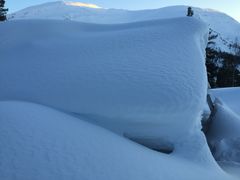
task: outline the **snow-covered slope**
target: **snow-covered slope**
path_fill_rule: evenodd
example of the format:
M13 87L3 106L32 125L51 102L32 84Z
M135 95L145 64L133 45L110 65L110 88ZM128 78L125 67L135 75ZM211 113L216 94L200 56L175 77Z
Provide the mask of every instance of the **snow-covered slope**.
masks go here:
M216 113L209 134L209 140L215 150L214 154L216 159L219 161L240 163L240 158L239 154L240 150L240 131L239 133L240 127L240 102L239 104L240 96L240 88L223 88L221 89L214 89L210 91L213 98L217 98L215 104L216 102Z
M240 117L236 114L228 107L224 104L220 104L219 101L216 105L217 112L216 113L208 135L209 137L209 141L211 145L214 150L213 153L217 161L230 162L240 163L240 155L239 157L240 149L240 135L239 131L240 127Z
M213 151L213 154L215 158L219 163L226 171L236 175L240 179L240 155L239 157L240 151L240 108L239 110L240 104L240 88L223 88L221 89L214 89L210 90L211 95L213 99L216 98L215 105L215 114L208 133L208 140L210 144Z
M186 140L190 133L200 130L200 120L205 100L207 88L207 82L204 58L204 49L206 45L207 28L204 23L197 20L185 17L175 19L150 21L135 23L115 25L108 25L86 24L77 22L41 20L9 21L0 26L0 31L3 36L0 51L1 56L0 65L0 81L1 87L0 100L21 100L30 101L58 108L70 113L74 113L90 121L111 129L128 137L153 139L160 143L162 139L175 144Z
M149 10L130 11L126 10L116 9L92 8L86 8L86 6L80 6L72 4L62 1L57 2L53 2L27 8L15 13L14 13L9 16L10 19L54 19L71 20L90 23L114 24L119 23L124 23L140 21L158 19L174 18L178 17L182 17L186 16L187 6L176 6L157 9ZM222 50L229 51L228 45L234 42L236 37L240 38L240 24L235 20L227 15L223 13L208 9L194 8L194 17L202 20L208 24L211 29L213 29L214 33L218 35L218 38L216 39L217 47ZM92 7L96 7L93 4Z
M103 129L92 125L50 108L34 104L19 102L0 102L0 157L1 161L0 166L0 180L11 180L15 179L20 180L77 180L81 179L88 180L150 180L162 179L167 180L210 180L214 179L221 180L231 180L231 177L227 176L223 171L214 164L193 163L189 160L183 159L175 156L171 156L152 151L142 146L136 144Z
M240 116L240 102L239 104L240 96L240 88L238 87L234 87L236 88L224 88L214 89L210 90L210 94L212 95L213 99L216 98L220 99L222 103L223 103L227 106L233 111Z

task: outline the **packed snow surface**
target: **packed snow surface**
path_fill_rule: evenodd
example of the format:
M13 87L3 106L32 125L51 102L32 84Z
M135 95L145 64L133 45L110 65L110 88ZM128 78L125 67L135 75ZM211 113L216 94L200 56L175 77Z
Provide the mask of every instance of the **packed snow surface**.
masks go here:
M200 21L186 17L166 20L159 20L117 25L101 25L62 21L32 20L10 21L0 26L0 30L3 36L0 51L1 56L0 67L0 81L1 87L0 100L21 100L39 103L73 113L90 121L108 128L118 133L131 137L143 137L151 139L168 139L169 143L181 141L196 129L200 130L200 121L207 90L207 82L204 58L204 49L206 45L207 28L205 24Z
M12 14L9 17L9 19L53 19L70 20L91 23L111 24L122 23L137 22L146 20L175 18L182 17L186 16L188 6L174 6L157 9L147 10L142 10L132 11L120 9L109 9L84 8L81 6L68 6L73 2L61 1L57 1L27 8ZM217 44L217 48L225 51L229 51L228 45L233 43L236 38L240 39L240 26L239 22L235 20L231 17L221 12L215 11L214 10L197 8L194 7L194 18L200 19L206 23L213 30L215 35L218 35L217 39L215 40Z
M77 180L81 179L88 180L105 180L109 179L120 180L129 180L133 179L142 180L154 180L158 179L171 180L210 180L214 179L221 180L232 180L220 169L213 165L203 165L200 163L194 163L188 160L155 152L125 139L99 127L95 126L56 110L36 104L10 101L6 102L0 101L0 157L1 161L0 166L0 179L5 180L11 180L15 179L20 180L68 180L66 179Z

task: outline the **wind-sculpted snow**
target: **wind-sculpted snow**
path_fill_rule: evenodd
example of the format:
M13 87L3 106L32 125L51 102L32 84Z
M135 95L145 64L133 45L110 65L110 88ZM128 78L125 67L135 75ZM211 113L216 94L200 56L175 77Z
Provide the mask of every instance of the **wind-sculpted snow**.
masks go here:
M191 133L200 132L200 120L205 100L207 88L207 82L204 58L204 50L206 45L207 29L206 25L200 21L186 17L168 20L160 20L118 25L103 25L76 23L76 22L30 20L24 21L10 21L0 26L2 38L0 49L1 58L0 63L0 81L1 87L0 100L21 100L34 102L63 110L70 113L74 113L94 123L99 124L121 134L131 137L147 137L151 139L165 138L171 143L181 142Z
M10 15L9 14L9 19L51 19L66 20L70 20L89 23L112 24L123 23L136 22L148 20L166 19L173 18L185 17L187 12L187 6L173 6L156 9L146 10L141 10L133 11L118 9L108 9L100 8L102 9L87 8L72 6L67 5L67 2L53 2L27 8L19 11ZM215 41L217 50L219 48L223 51L232 52L232 50L227 47L231 44L233 44L236 38L240 39L240 23L231 17L224 13L209 9L204 9L193 7L194 13L193 18L200 19L206 23L213 30L215 35L219 35Z
M232 179L216 166L204 165L200 163L193 163L189 160L167 155L152 151L144 147L127 140L99 127L89 124L78 119L47 107L42 106L35 104L20 102L4 102L0 101L0 108L0 180L7 180L72 180L154 180L158 179L171 180L210 180L214 179L221 180L230 180Z
M240 116L240 106L239 102L240 98L240 89L239 87L236 87L232 88L222 88L214 89L210 90L210 93L213 99L216 98L220 99L222 103L230 108L232 112L233 111Z
M236 164L238 167L238 173L240 169L239 162L240 164L240 155L239 157L240 149L240 113L239 109L240 105L239 101L240 95L240 88L235 88L228 88L214 89L210 91L213 98L217 98L215 102L215 106L216 112L213 118L213 122L211 123L211 127L208 134L208 139L211 146L213 150L213 154L216 160L221 162L222 166L226 166L228 171L228 166Z

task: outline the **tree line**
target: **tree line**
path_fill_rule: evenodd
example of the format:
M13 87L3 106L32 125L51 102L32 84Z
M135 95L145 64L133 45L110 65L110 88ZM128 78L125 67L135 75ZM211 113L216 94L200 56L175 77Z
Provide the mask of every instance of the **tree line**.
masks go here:
M0 0L0 21L4 21L7 20L7 15L6 17L8 9L3 7L5 6L5 0Z
M237 38L234 43L233 43L228 46L231 52L224 52L219 49L214 48L215 43L214 41L218 36L219 35L214 34L212 30L210 29L207 48L206 49L206 64L208 76L208 81L212 88L227 87L233 87L240 86L240 44Z

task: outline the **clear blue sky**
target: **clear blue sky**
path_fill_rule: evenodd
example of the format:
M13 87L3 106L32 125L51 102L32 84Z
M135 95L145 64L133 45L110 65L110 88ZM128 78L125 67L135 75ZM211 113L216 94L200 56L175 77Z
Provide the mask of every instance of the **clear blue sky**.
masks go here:
M157 8L174 5L187 5L205 8L210 8L218 10L226 13L238 20L240 23L240 0L79 0L78 1L82 2L96 4L102 7L109 8L114 8L129 9L133 10L140 9L150 9ZM46 2L55 1L57 0L6 0L6 5L9 9L10 13L24 8L30 6L43 3ZM71 1L76 1L78 0L70 0Z

